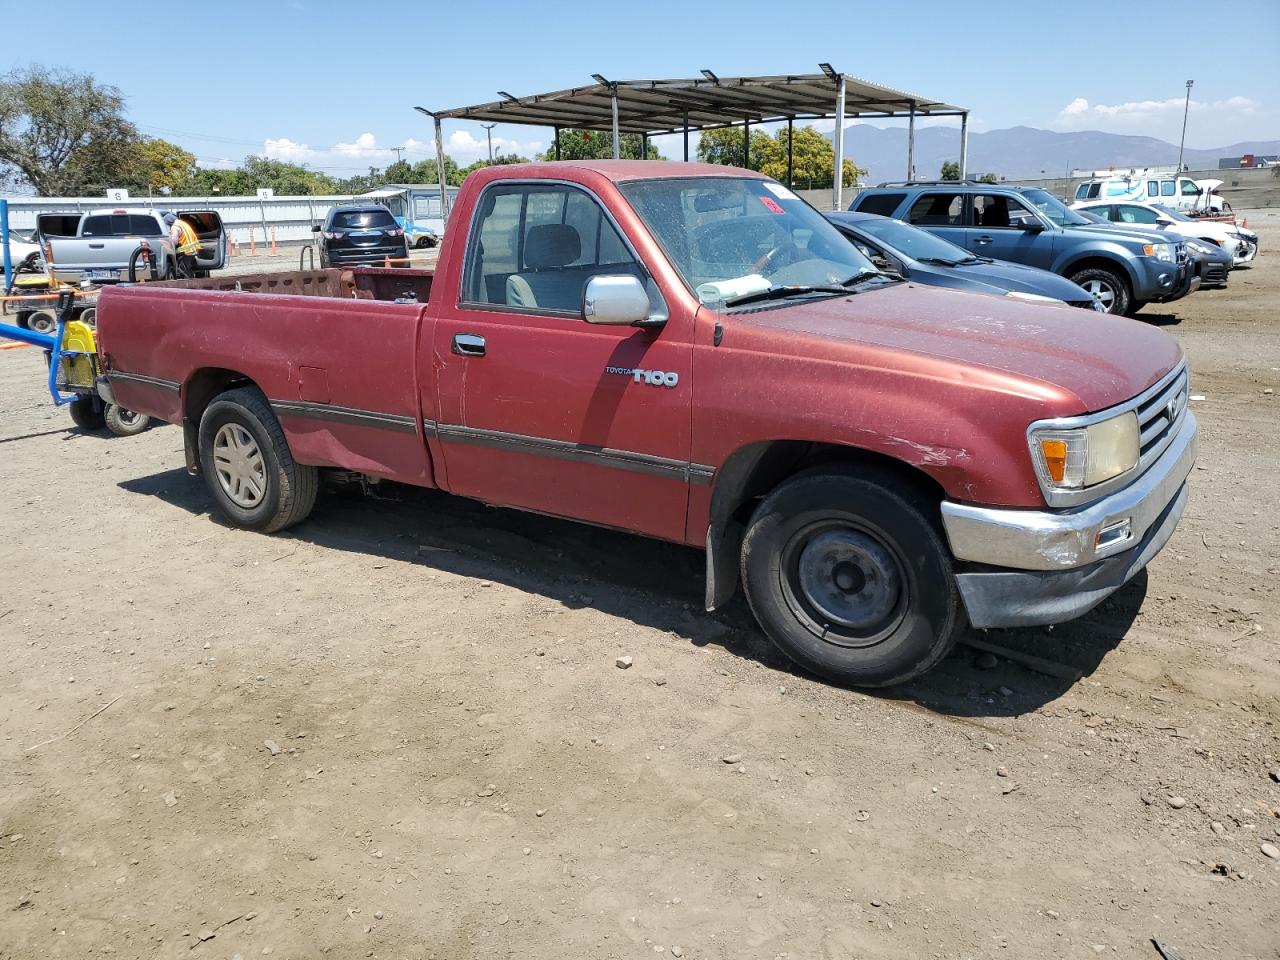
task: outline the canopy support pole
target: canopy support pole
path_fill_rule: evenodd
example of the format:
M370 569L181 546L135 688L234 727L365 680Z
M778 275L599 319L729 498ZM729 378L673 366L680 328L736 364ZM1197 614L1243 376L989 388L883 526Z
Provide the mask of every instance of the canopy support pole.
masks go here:
M910 181L914 179L914 154L915 132L915 110L916 106L913 101L910 108L908 132L906 180Z
M843 210L842 190L843 186L844 136L846 96L846 80L844 74L839 74L837 91L835 126L833 133L834 159L833 186L833 209L837 211Z
M960 148L959 175L960 180L965 180L967 176L968 134L968 122L969 116L967 111L961 114Z
M647 155L648 151L648 134L646 133L641 135L641 142L640 159L648 159Z
M787 123L787 184L788 188L794 188L793 167L793 130L794 118L788 116Z
M440 195L440 205L442 221L447 227L450 211L450 206L447 188L447 180L444 150L442 136L442 124L439 117L433 117L434 125Z
M742 120L742 169L747 170L751 169L751 120Z
M688 112L686 109L683 113L683 148L684 162L689 162L689 133Z
M612 84L611 90L612 128L613 154L613 159L620 159L619 105L618 100L618 92L616 84Z
M554 133L554 160L558 161L561 159L560 136L561 127L553 127Z

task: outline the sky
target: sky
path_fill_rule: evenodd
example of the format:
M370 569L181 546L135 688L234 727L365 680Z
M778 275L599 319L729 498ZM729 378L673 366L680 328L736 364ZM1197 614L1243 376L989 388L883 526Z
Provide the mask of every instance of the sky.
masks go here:
M422 2L352 4L349 0L222 0L168 4L162 16L124 16L103 0L59 0L57 21L81 25L76 30L52 29L46 8L21 0L0 0L0 74L34 62L86 72L124 92L130 117L143 133L179 143L207 166L232 166L251 153L296 162L340 177L393 162L397 146L410 162L434 155L433 128L412 106L443 109L496 100L499 88L518 96L587 84L593 72L614 79L696 76L705 67L722 76L816 72L821 60L852 76L970 108L973 131L1024 125L1060 130L1093 129L1179 141L1186 79L1194 79L1186 145L1203 149L1280 135L1280 0L1240 5L1220 17L1209 4L1176 0L1138 6L1081 0L1070 3L856 3L670 2L623 3L485 0L476 4ZM445 122L446 151L463 165L487 154L485 132L477 123ZM550 129L501 125L493 130L495 152L531 155L550 143ZM656 143L670 157L681 150L674 138Z

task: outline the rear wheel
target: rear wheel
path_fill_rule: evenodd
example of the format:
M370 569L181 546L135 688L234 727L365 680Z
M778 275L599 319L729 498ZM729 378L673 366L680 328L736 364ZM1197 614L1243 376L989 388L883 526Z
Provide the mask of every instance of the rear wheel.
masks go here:
M239 388L220 395L207 407L200 421L198 443L201 468L212 497L225 517L236 526L272 533L302 521L313 509L318 487L318 469L294 462L280 425L261 392L253 388Z
M1130 312L1131 296L1127 282L1114 270L1098 267L1092 267L1080 271L1068 278L1083 288L1106 308L1109 314L1124 315Z
M146 430L150 422L149 416L126 409L114 404L108 404L103 415L106 427L114 435L120 437L134 436Z
M964 622L949 553L929 515L933 507L903 491L891 476L865 476L849 471L824 471L798 475L774 491L756 509L742 546L742 576L749 604L765 632L788 657L812 672L841 684L875 687L903 682L930 669L950 651Z
M75 318L86 324L92 330L96 330L96 308L90 307L85 309Z
M51 311L41 310L27 314L27 327L34 332L49 335L55 334L57 329L57 322L56 317Z
M104 426L105 418L103 407L99 401L91 397L83 397L72 401L69 405L69 413L76 426L83 430L90 431L95 431L100 429Z

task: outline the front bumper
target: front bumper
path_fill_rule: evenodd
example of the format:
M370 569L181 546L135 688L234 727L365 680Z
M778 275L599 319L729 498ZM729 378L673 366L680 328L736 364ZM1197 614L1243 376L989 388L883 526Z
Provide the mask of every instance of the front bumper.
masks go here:
M1083 614L1138 573L1167 542L1183 512L1187 497L1186 479L1195 463L1198 427L1194 416L1188 411L1178 433L1160 459L1132 484L1094 503L1070 510L1046 511L994 509L944 501L942 505L943 523L955 558L980 567L957 574L957 581L974 627L1018 626L1060 622Z

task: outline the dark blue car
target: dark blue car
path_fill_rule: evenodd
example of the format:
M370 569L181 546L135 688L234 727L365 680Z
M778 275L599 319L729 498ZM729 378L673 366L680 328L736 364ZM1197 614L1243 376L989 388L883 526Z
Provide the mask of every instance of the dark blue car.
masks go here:
M967 250L922 229L889 217L857 212L831 212L826 217L879 268L918 283L1030 300L1049 299L1105 312L1105 307L1076 283L1046 270L974 255Z

